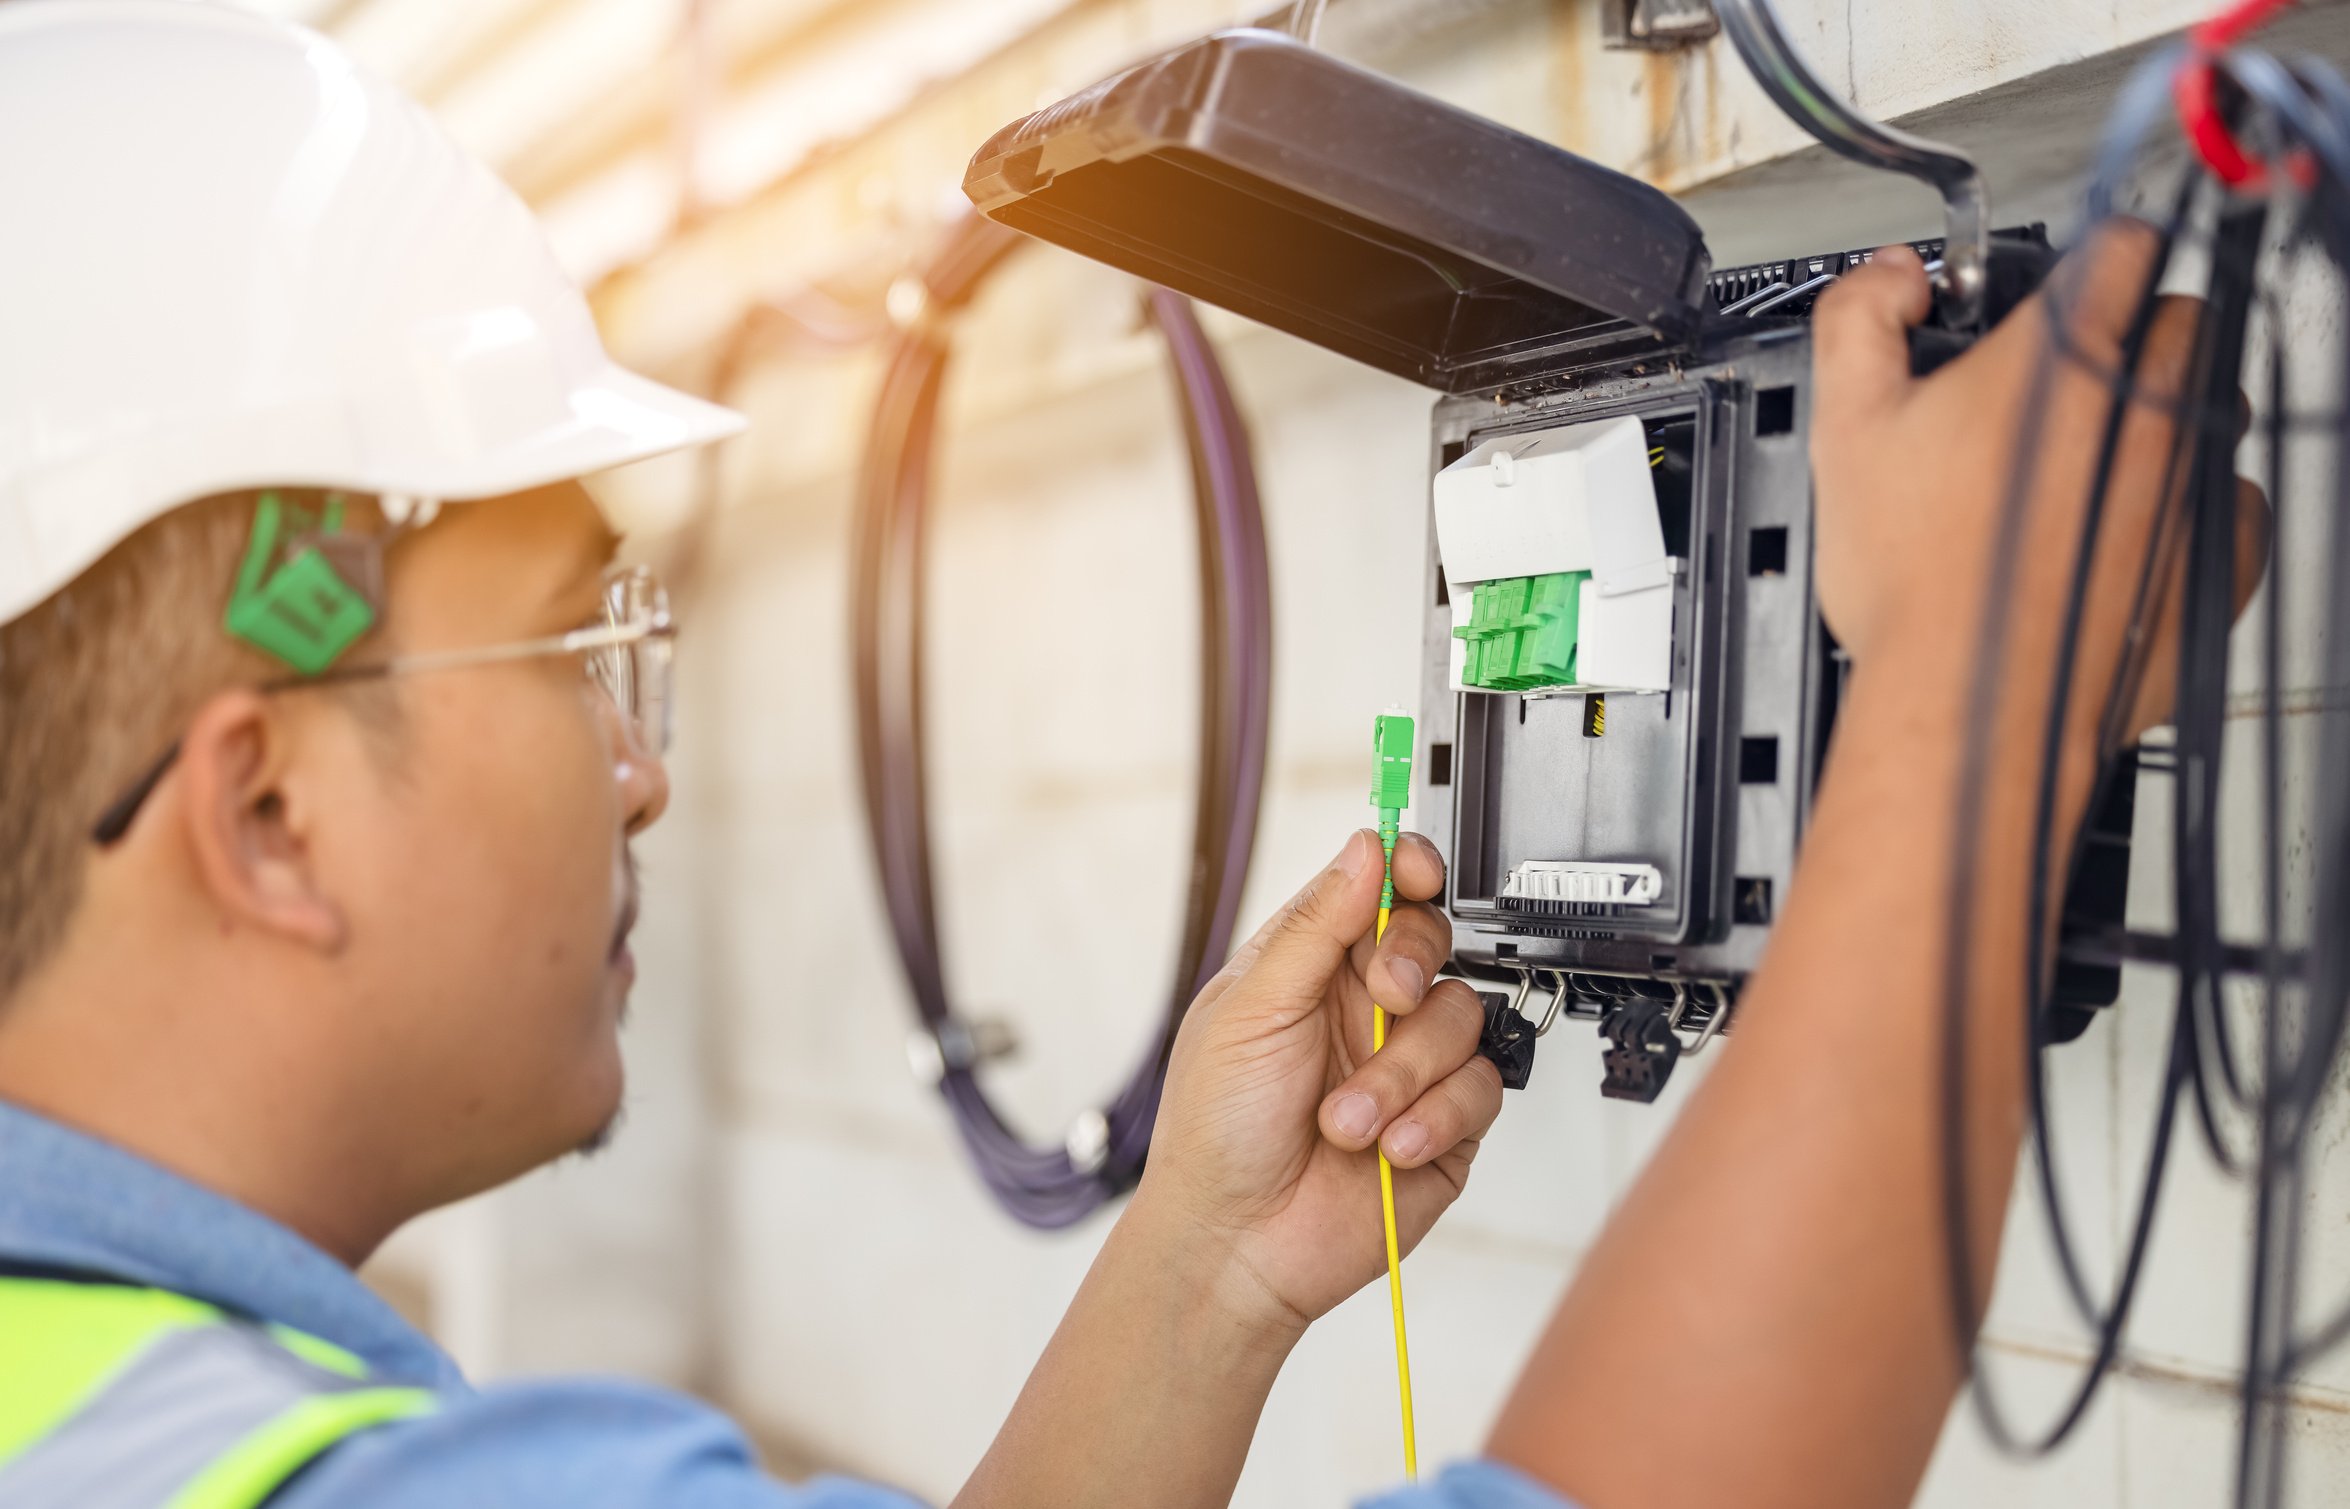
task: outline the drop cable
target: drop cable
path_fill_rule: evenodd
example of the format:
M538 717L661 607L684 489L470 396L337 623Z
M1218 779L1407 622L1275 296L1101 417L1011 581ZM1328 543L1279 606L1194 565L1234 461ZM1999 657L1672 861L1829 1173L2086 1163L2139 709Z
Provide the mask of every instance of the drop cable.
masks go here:
M2028 1442L2014 1432L1978 1364L1971 1368L1976 1413L1999 1446L2022 1455L2048 1451L2073 1429L2115 1361L2152 1233L2180 1101L2193 1103L2215 1161L2252 1183L2255 1212L2235 1501L2246 1508L2281 1504L2285 1493L2286 1387L2296 1371L2350 1338L2350 1308L2304 1330L2297 1325L2313 1132L2350 1038L2350 939L2341 928L2317 927L2303 963L2288 967L2283 906L2283 621L2278 545L2285 533L2288 438L2305 432L2331 441L2326 653L2320 684L2340 684L2350 664L2350 431L2339 408L2300 416L2290 409L2283 348L2288 333L2275 289L2281 270L2311 249L2350 283L2350 87L2316 58L2286 64L2239 44L2251 25L2285 7L2253 0L2145 64L2125 86L2101 144L2089 200L2092 221L2106 219L2133 178L2168 171L2151 146L2160 117L2174 108L2197 155L2161 235L2164 261L2187 233L2198 198L2210 205L2210 269L2181 394L2147 393L2138 370L2157 303L2159 271L2143 292L2117 362L2080 349L2070 337L2062 277L2044 299L2051 337L2036 366L1994 540L1988 591L2014 577L2044 436L2041 415L2058 363L2101 379L2110 405L2078 535L2040 746L2023 996L2027 1097L2037 1180L2068 1293L2096 1337L2092 1362L2052 1429ZM2055 775L2120 428L2133 408L2175 419L2157 522L2138 576L2116 685L2103 706L2096 752L2101 771L2135 756L2119 747L2151 654L2154 622L2170 583L2181 583L2171 821L2176 838L2176 990L2151 1144L2114 1291L2102 1305L2089 1290L2056 1171L2044 1065ZM2236 598L2237 452L2248 329L2256 309L2267 318L2266 478L2276 524L2269 590L2257 623L2266 678L2258 700L2260 946L2230 946L2220 931L2220 781ZM1980 868L1977 845L2010 634L1994 597L1975 659L1972 718L1962 744L1942 990L1942 1176L1950 1313L1961 1355L1973 1357L1980 1275L1971 1242L1966 1086ZM2316 918L2350 913L2350 791L2324 780L2313 803ZM2238 1065L2221 986L2257 960L2259 1072ZM2350 728L2338 713L2321 713L2318 771L2350 769ZM2220 1134L2220 1105L2252 1111L2257 1135L2241 1155ZM2300 991L2299 1022L2287 1032L2287 985ZM2250 155L2237 173L2211 143ZM2342 343L2342 382L2350 392L2350 342Z
M1373 742L1375 762L1371 802L1378 812L1378 829L1383 855L1383 877L1374 941L1384 940L1394 901L1393 862L1402 812L1409 804L1410 777L1415 746L1414 720L1396 708L1376 719ZM1375 1141L1381 1198L1382 1221L1398 1380L1403 1455L1407 1479L1417 1482L1416 1431L1400 1264L1401 1260L1395 1204L1393 1170L1381 1144ZM1389 1013L1375 1002L1372 1007L1373 1053L1385 1049Z
M937 1079L978 1175L1008 1214L1038 1229L1068 1227L1135 1183L1145 1161L1176 1028L1185 1008L1229 954L1263 792L1270 715L1271 611L1267 545L1245 427L1223 372L1187 301L1161 289L1147 295L1146 314L1165 341L1185 423L1200 560L1202 649L1198 792L1184 916L1174 976L1142 1059L1104 1106L1081 1115L1058 1143L1030 1143L999 1112L979 1076L992 1049L987 1028L959 1011L947 984L935 892L925 715L927 541L940 400L955 317L1026 238L975 215L955 225L914 280L920 296L892 342L859 474L852 609L857 726L865 817L889 928Z

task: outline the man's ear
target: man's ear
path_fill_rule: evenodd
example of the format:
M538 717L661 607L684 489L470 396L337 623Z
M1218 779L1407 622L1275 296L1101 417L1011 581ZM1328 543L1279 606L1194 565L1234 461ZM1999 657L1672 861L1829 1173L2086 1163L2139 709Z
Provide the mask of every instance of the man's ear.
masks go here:
M307 796L317 784L295 779L299 745L284 706L255 691L238 689L215 696L200 710L183 737L178 762L178 816L196 873L225 924L252 928L327 952L341 949L347 935L346 918L315 875L312 826L318 805Z

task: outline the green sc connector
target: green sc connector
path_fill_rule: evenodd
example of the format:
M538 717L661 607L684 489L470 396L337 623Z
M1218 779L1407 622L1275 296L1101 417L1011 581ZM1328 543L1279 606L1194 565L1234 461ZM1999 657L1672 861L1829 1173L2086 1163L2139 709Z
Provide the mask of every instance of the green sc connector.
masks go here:
M276 492L268 492L259 499L252 535L225 616L226 631L306 676L319 675L374 625L375 611L364 595L347 584L317 547L306 547L272 571L282 536L307 533L314 521L300 509L290 509ZM340 500L329 501L319 530L330 536L340 531L343 511Z
M1415 725L1412 717L1395 711L1377 717L1374 729L1374 781L1369 800L1380 816L1378 826L1388 874L1382 889L1382 908L1391 907L1393 902L1392 861L1400 829L1401 814L1410 804L1410 783L1415 750Z
M1470 623L1453 631L1465 644L1464 684L1483 690L1514 691L1572 684L1576 677L1580 591L1590 572L1575 571L1474 583Z

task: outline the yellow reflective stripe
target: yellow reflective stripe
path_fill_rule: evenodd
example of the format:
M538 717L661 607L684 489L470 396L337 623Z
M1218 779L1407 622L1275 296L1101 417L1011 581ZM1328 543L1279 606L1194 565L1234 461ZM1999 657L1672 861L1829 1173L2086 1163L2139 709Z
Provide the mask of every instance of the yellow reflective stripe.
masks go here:
M314 1396L286 1410L209 1466L169 1502L168 1509L258 1509L290 1476L348 1436L371 1427L430 1411L435 1397L427 1390L385 1387Z
M165 1291L38 1279L0 1278L0 1464L10 1460L62 1423L152 1342L167 1332L219 1321L221 1312L200 1302Z
M309 1334L275 1323L271 1323L266 1327L272 1339L288 1350L317 1366L349 1378L364 1379L367 1375L367 1367L362 1359L341 1347Z

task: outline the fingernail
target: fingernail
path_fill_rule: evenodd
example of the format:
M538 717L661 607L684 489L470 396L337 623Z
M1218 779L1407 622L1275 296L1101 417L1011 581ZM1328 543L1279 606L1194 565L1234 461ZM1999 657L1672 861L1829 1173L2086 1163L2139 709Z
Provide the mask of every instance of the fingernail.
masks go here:
M1390 958L1387 968L1396 991L1393 1005L1415 1004L1421 999L1425 986L1425 976L1415 962L1400 958Z
M1339 857L1339 868L1349 879L1361 874L1375 849L1375 845L1369 841L1365 832L1358 830L1349 839Z
M1408 1162L1418 1157L1427 1147L1429 1139L1426 1128L1418 1122L1404 1122L1392 1129L1385 1140L1390 1160L1396 1162Z
M1334 1124L1341 1134L1350 1140L1367 1141L1375 1129L1378 1117L1377 1103L1367 1094L1355 1093L1342 1098L1333 1109L1332 1118Z

